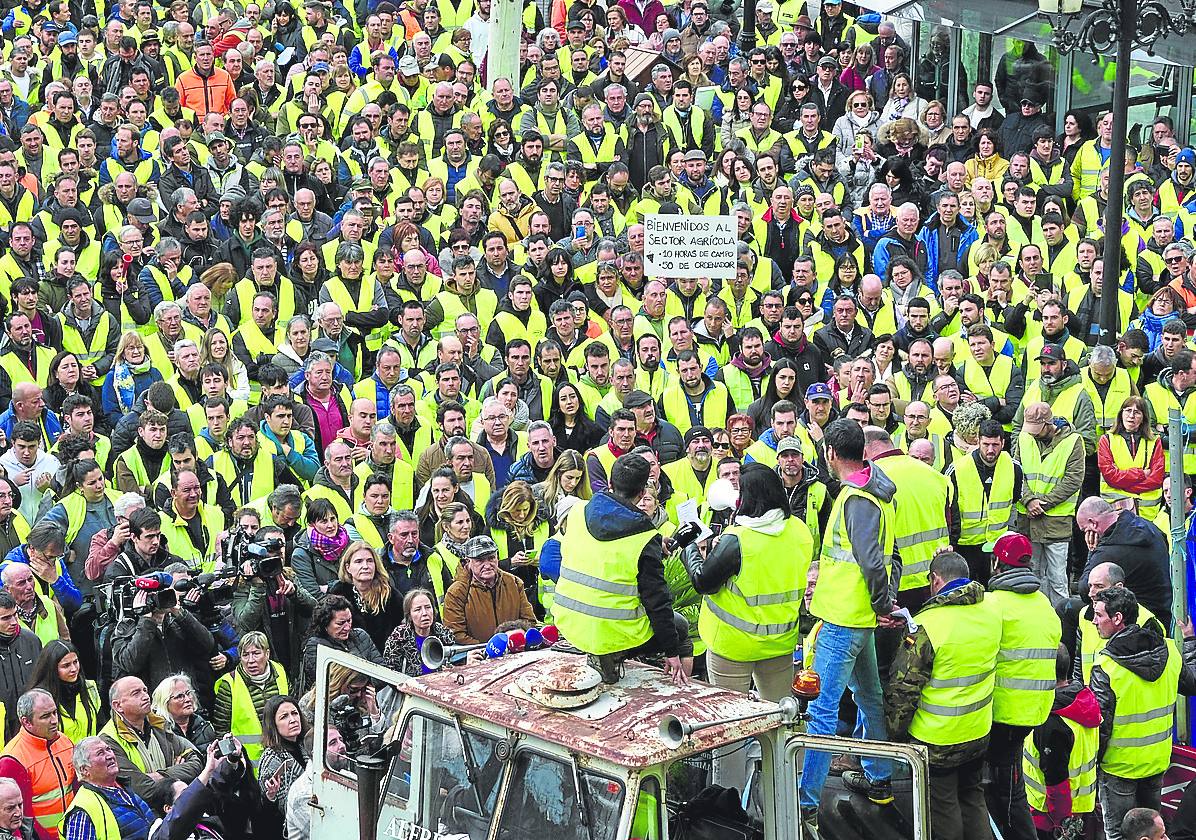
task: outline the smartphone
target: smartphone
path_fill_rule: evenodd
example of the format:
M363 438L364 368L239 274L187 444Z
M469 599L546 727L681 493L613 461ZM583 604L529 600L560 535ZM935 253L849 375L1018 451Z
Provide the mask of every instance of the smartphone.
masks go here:
M584 225L579 224L574 226L574 239L580 239L584 238L586 233Z
M865 140L864 135L860 134L856 136L854 143L854 148L856 152L862 152L865 147Z

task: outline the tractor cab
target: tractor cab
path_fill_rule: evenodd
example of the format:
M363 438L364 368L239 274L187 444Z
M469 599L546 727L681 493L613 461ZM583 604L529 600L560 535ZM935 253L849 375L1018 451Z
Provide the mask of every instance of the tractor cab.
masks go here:
M833 776L827 785L821 811L823 837L876 840L929 839L925 750L903 745L804 735L798 702L770 703L698 682L676 687L657 669L630 661L617 685L604 684L583 656L548 648L409 678L341 652L319 649L311 833L313 840L377 840L665 840L670 837L784 840L803 837L796 789L806 748L893 759L899 803L881 808L844 791ZM328 727L336 726L348 746L348 760L325 754ZM720 760L738 756L739 779L717 780Z

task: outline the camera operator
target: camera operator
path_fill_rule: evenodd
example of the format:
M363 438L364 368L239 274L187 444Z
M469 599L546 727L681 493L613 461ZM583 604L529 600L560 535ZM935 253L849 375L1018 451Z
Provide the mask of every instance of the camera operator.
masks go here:
M138 588L132 599L131 608L123 614L113 633L112 646L113 679L133 674L154 685L169 675L181 671L187 674L209 703L216 672L223 669L227 662L211 632L189 611L181 608L178 602L178 593L170 587L170 575L162 574L156 577L160 588L154 591ZM127 599L127 590L120 595L114 592L114 601ZM129 587L130 583L115 585Z
M232 618L238 632L243 635L253 631L262 631L266 636L275 659L289 675L298 675L303 641L316 606L316 600L294 581L290 569L282 569L284 533L280 527L267 525L258 531L253 543L260 545L273 544L269 558L278 562L260 568L266 575L256 572L252 559L244 559L240 565L241 574L233 593Z
M235 738L229 737L208 745L205 766L196 779L184 788L177 782L172 788L164 818L156 822L149 832L149 840L216 840L264 835L257 825L249 829L250 821L263 810L261 788L244 760L242 746Z
M171 555L161 535L161 518L157 511L144 507L131 513L128 519L128 535L124 542L124 547L104 572L104 582L112 582L119 578L142 575L149 572L163 569L172 562L176 562L180 559ZM117 538L120 527L120 522L114 528L113 538Z
M212 709L215 681L224 673L236 667L239 634L225 617L225 611L218 606L216 592L225 592L225 603L231 596L234 579L210 574L196 574L183 563L172 563L164 571L172 577L172 588L176 590L180 606L193 615L211 633L218 650L209 660L211 671L208 677L196 683L195 688L204 709Z

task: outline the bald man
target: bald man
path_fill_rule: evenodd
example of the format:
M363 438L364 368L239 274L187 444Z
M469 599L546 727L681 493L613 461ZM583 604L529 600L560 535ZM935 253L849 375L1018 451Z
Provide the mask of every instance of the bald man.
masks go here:
M363 398L356 398L350 405L349 425L340 431L338 438L352 447L354 464L362 462L368 454L372 430L377 420L377 412L375 400Z

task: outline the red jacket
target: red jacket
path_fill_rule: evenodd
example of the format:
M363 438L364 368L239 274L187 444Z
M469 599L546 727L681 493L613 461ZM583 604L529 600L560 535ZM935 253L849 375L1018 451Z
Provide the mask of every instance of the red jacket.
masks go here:
M1160 489L1166 475L1165 460L1161 440L1157 437L1150 441L1140 440L1138 446L1147 445L1153 447L1147 468L1118 469L1113 458L1108 435L1103 435L1098 442L1097 454L1098 466L1101 476L1110 487L1124 492L1137 494Z

